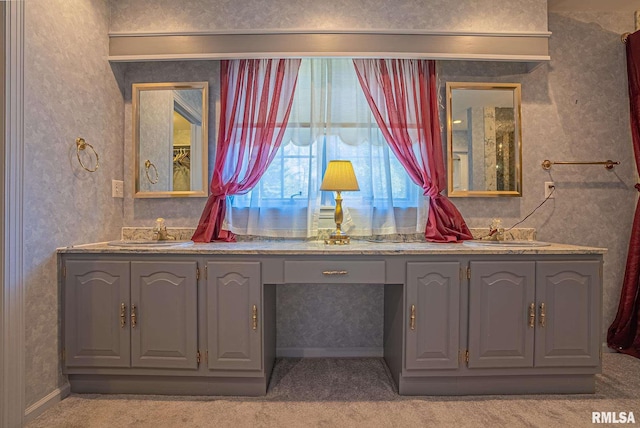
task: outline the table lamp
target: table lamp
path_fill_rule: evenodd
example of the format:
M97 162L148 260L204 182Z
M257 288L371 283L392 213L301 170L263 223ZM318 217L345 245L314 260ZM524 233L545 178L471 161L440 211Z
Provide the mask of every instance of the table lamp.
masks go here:
M349 244L350 240L349 236L344 233L341 229L341 224L343 219L341 191L358 191L359 188L353 167L350 161L342 160L334 160L329 162L321 185L320 190L327 191L336 191L336 195L335 199L336 203L334 217L336 225L336 229L325 242L328 244Z

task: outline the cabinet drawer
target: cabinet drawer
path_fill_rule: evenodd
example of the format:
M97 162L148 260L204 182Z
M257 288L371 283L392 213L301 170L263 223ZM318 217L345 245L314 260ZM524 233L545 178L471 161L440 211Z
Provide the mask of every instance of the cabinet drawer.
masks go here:
M284 261L284 279L285 283L349 283L374 284L383 284L386 278L385 271L385 261L338 261L325 260L321 261Z

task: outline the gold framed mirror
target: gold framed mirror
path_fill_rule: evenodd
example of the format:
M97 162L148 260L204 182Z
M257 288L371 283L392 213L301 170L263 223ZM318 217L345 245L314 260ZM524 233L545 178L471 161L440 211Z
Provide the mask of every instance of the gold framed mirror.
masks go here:
M138 83L132 85L133 135L135 174L134 198L201 197L208 197L208 82L169 83Z
M505 196L522 197L521 97L521 85L517 83L446 82L447 106L448 197L484 197Z

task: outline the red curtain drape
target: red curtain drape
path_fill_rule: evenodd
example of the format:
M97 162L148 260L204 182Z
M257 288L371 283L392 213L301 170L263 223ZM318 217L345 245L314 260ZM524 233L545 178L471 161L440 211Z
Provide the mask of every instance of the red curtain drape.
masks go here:
M640 358L640 205L637 205L633 222L628 250L625 274L616 318L608 330L607 339L608 346L621 352ZM636 166L640 174L640 32L636 32L628 36L626 43L628 83L629 88L630 108L630 119L634 152ZM640 191L640 184L636 184L636 189Z
M374 116L388 144L408 173L412 180L423 188L424 195L429 197L429 212L424 237L431 242L453 242L473 238L462 216L454 205L445 196L440 194L446 185L446 180L438 111L438 101L435 62L426 60L382 59L355 59L354 64L358 78Z
M231 231L222 230L222 225L226 211L226 196L245 193L255 186L270 164L281 144L290 112L301 60L297 59L222 60L220 74L221 87L220 120L215 162L210 187L210 195L200 219L198 226L192 238L193 242L210 242L214 240L235 241L235 236Z

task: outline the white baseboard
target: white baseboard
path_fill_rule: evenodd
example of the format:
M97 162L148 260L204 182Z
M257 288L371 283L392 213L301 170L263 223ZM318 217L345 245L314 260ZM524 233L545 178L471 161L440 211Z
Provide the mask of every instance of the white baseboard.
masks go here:
M276 357L295 358L368 358L373 357L378 358L383 357L384 352L382 347L365 348L359 347L352 348L276 348Z
M31 422L47 410L64 399L65 398L70 395L70 386L68 383L63 386L56 389L26 409L24 417L24 424Z

